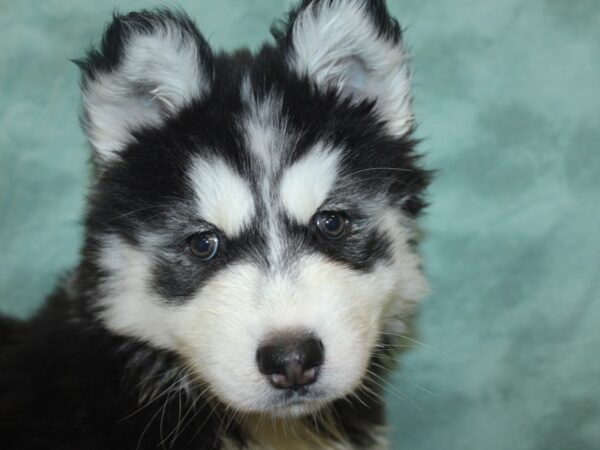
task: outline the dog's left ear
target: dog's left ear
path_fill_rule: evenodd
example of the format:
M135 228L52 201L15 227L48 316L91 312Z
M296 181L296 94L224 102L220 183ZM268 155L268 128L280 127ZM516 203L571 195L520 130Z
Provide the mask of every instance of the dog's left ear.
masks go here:
M386 123L389 132L398 137L406 135L412 128L413 121L411 109L410 74L407 64L407 56L402 43L400 25L389 15L384 0L304 0L301 5L290 13L287 23L274 25L272 32L280 45L288 66L300 76L308 76L318 88L324 90L335 89L343 97L358 102L365 100L375 101L375 110Z

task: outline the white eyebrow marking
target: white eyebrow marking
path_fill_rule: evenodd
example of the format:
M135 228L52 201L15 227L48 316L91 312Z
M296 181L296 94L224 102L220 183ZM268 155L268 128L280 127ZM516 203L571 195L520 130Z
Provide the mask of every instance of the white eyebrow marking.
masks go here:
M230 236L235 236L241 233L250 223L255 211L255 204L251 189L247 181L222 159L208 159L199 157L194 160L188 173L188 179L195 194L200 216L205 220L213 224Z
M337 178L340 153L324 143L317 143L307 154L303 156L284 172L281 183L280 194L283 206L290 216L302 223L307 223L327 197L333 184Z

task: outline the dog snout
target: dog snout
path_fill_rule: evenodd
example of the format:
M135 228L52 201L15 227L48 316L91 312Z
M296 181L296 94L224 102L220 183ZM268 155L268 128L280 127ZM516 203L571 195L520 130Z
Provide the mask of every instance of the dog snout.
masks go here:
M269 339L260 346L257 352L257 363L261 373L266 375L272 385L278 389L297 389L314 383L317 379L320 367L324 360L324 347L321 340L310 334L290 334L275 336Z

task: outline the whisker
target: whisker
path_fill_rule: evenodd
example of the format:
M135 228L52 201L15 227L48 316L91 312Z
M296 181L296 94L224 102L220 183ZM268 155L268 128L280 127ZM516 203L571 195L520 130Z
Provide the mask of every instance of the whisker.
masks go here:
M391 167L374 167L370 168L366 168L355 171L346 176L350 176L369 171L382 170L396 171L403 172L409 172L407 173L416 172L412 169L397 168Z
M171 204L166 204L162 205L157 205L149 206L130 211L126 213L120 215L109 219L105 222L105 225L111 224L113 222L137 213L148 210L160 208L173 208L178 206L179 205Z
M397 398L404 401L408 401L421 411L424 409L415 401L402 392L398 390L391 384L385 379L375 373L369 370L366 375L369 380L374 383L387 392ZM371 376L377 377L377 379L371 378ZM381 382L377 381L378 378Z
M390 376L399 378L409 384L422 391L438 397L442 395L432 391L404 377L396 371L375 362L371 362L371 364L382 369L386 371Z
M144 436L150 427L152 423L157 416L161 411L160 407L151 418L139 437L138 442L135 450L139 450Z
M404 334L389 332L382 332L382 334L392 336L403 339L405 339L415 344L436 352L440 353L444 353L442 351L433 347L429 345L412 338L409 337Z

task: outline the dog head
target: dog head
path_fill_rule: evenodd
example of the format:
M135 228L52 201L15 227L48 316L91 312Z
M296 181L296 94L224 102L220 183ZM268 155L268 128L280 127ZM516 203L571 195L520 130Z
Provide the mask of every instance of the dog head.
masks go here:
M306 414L355 391L368 375L368 365L382 336L402 332L402 319L424 295L426 287L413 246L413 221L423 205L422 195L428 176L419 166L410 135L413 128L407 60L398 23L389 16L383 1L349 0L306 0L273 30L276 41L253 54L243 50L232 54L214 54L189 17L161 9L114 17L99 46L82 59L83 126L91 144L96 171L87 223L86 261L96 269L95 314L111 331L175 353L222 403L240 412L265 412L284 416Z

